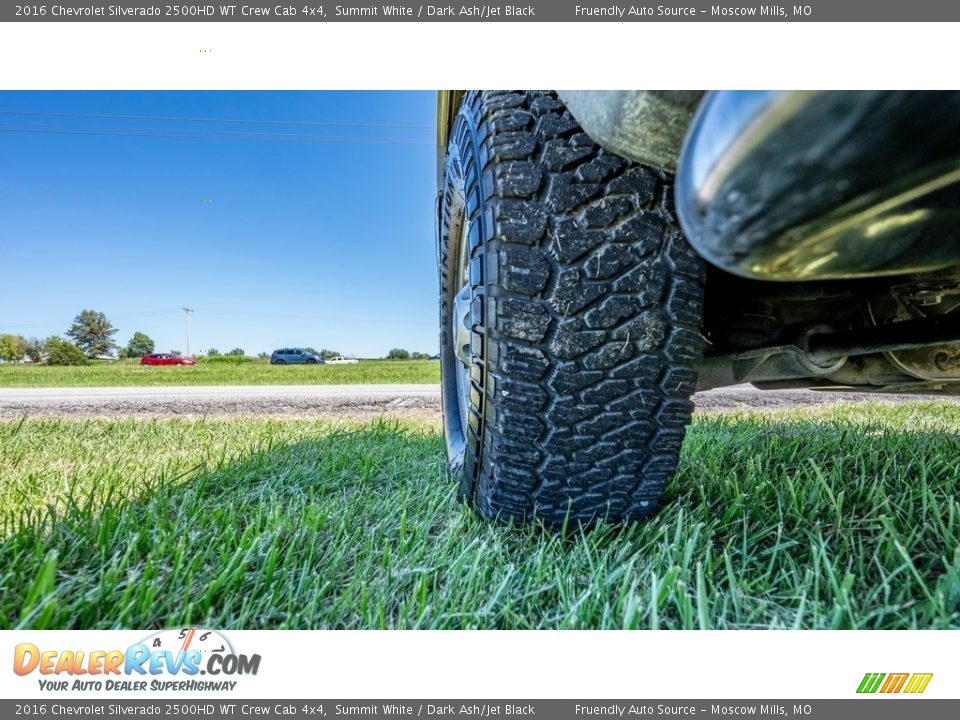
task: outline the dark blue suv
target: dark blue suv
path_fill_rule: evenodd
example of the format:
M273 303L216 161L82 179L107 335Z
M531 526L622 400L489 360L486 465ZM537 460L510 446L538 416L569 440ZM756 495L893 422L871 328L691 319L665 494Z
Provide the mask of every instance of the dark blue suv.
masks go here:
M320 364L324 363L323 358L304 349L300 348L285 348L276 350L271 355L270 360L270 364Z

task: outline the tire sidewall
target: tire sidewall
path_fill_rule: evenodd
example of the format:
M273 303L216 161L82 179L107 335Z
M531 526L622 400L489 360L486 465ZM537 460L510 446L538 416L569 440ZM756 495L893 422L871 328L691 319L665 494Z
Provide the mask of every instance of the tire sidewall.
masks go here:
M444 431L449 472L459 480L459 494L462 500L473 501L482 448L483 428L483 409L477 401L484 397L483 389L486 385L482 318L473 313L472 360L470 371L471 399L469 410L471 427L462 427L457 374L460 361L455 352L453 325L453 300L458 291L457 280L463 238L468 237L467 262L482 267L484 208L476 121L470 110L470 103L465 100L454 124L447 155L443 193L440 206L440 256L441 302L440 320L441 356L441 385ZM471 307L482 308L484 293L482 278L471 278ZM464 234L464 222L470 230Z

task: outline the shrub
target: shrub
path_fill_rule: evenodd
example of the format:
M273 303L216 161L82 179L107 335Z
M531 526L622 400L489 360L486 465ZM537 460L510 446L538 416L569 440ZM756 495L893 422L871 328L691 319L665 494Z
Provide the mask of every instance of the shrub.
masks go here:
M198 362L213 364L235 364L250 363L254 361L254 358L248 356L228 355L219 355L217 356L210 356L198 358Z
M410 354L407 350L400 348L394 348L389 351L387 355L387 359L396 360L403 360L410 359Z
M56 366L76 366L89 364L87 358L83 351L76 345L68 341L56 336L52 336L45 341L44 350L46 354L46 364Z

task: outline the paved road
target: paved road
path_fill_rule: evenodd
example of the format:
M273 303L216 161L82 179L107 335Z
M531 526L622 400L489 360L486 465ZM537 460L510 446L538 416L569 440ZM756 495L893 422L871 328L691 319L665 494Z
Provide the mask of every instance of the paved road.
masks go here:
M440 388L432 385L272 385L266 386L129 387L65 388L0 388L0 417L18 417L25 414L93 416L100 415L199 415L222 414L364 416L387 414L404 416L417 415L437 416L440 408Z
M140 387L0 388L0 402L64 402L87 401L95 402L124 399L149 400L155 399L186 398L201 400L222 399L286 398L339 398L348 397L357 399L391 397L439 398L440 386L411 384L407 385L354 385L280 385L234 386Z

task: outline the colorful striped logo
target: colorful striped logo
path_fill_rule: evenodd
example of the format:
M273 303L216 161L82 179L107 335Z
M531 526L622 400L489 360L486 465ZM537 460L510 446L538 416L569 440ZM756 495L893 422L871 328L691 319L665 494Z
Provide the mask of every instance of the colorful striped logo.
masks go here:
M876 693L889 694L897 693L916 694L923 693L933 677L933 673L871 673L867 672L864 676L856 692L860 694L872 694Z

